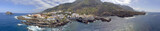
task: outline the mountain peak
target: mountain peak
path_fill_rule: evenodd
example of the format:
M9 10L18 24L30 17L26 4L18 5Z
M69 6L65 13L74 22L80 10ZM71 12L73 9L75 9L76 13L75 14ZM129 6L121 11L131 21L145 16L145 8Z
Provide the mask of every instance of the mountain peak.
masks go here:
M98 2L102 2L99 0L75 0L78 1L91 1Z
M75 2L71 3L62 4L58 6L51 8L47 9L44 11L42 12L49 12L61 10L64 11L70 11L70 10L79 14L89 14L99 16L103 16L101 17L106 16L114 16L123 17L127 17L135 15L137 15L146 14L142 12L138 12L134 11L134 9L128 6L119 5L107 2L103 2L100 0L76 0Z
M76 0L75 3L81 3L79 2L88 3L93 3L91 4L95 3L98 4L102 3L101 0Z

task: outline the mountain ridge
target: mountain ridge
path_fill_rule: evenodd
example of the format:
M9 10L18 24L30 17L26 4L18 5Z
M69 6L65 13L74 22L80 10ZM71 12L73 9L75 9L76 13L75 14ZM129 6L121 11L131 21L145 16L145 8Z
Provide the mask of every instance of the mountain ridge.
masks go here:
M108 16L112 16L125 17L129 17L135 15L143 15L146 13L144 12L138 12L134 10L134 9L130 7L125 5L121 5L115 4L108 2L102 2L99 0L76 0L75 2L71 3L60 4L60 5L55 7L44 10L43 12L49 12L62 10L63 11L70 11L70 10L77 13L82 14L90 14L103 17Z

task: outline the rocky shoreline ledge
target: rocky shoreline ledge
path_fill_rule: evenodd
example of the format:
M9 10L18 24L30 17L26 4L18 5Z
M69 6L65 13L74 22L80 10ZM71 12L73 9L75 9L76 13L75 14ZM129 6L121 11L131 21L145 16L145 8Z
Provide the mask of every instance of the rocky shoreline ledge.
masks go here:
M86 14L82 15L76 13L68 12L58 11L53 12L43 13L31 14L20 16L19 16L16 18L20 20L24 20L26 21L22 21L20 22L26 25L36 26L43 27L55 27L62 26L72 21L75 21L80 22L86 24L92 23L92 22L96 21L109 22L111 21L111 18L97 17L99 16L89 15L84 15Z

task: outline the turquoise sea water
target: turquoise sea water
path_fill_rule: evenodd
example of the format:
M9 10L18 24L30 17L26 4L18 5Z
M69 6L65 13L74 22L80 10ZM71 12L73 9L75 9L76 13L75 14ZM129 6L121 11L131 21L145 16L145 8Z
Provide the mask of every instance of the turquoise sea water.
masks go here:
M37 31L160 31L160 13L147 13L147 15L142 15L131 17L124 18L114 17L116 16L111 17L112 19L112 21L110 22L105 22L97 21L93 23L87 24L85 24L74 21L72 23L68 23L67 25L61 27L53 28L42 28L34 26L30 26L24 25L19 22L22 20L18 20L14 18L16 16L25 15L28 13L16 13L13 15L5 15L4 13L0 13L0 31L26 31L30 30Z

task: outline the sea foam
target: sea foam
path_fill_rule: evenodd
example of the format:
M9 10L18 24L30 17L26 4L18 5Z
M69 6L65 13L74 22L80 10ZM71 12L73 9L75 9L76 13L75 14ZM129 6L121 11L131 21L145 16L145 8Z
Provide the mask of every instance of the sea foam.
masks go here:
M63 29L57 28L43 28L36 26L28 26L27 28L32 31L61 31Z
M18 26L22 26L24 24L17 24Z
M42 31L44 29L37 26L29 26L27 27L29 30L36 31Z
M123 19L131 19L136 17L134 16L132 17L126 17Z
M65 26L54 28L43 28L36 26L28 26L27 28L32 31L61 31L65 30L68 26L69 25L63 25Z
M14 16L15 19L19 19L17 17L19 16Z

